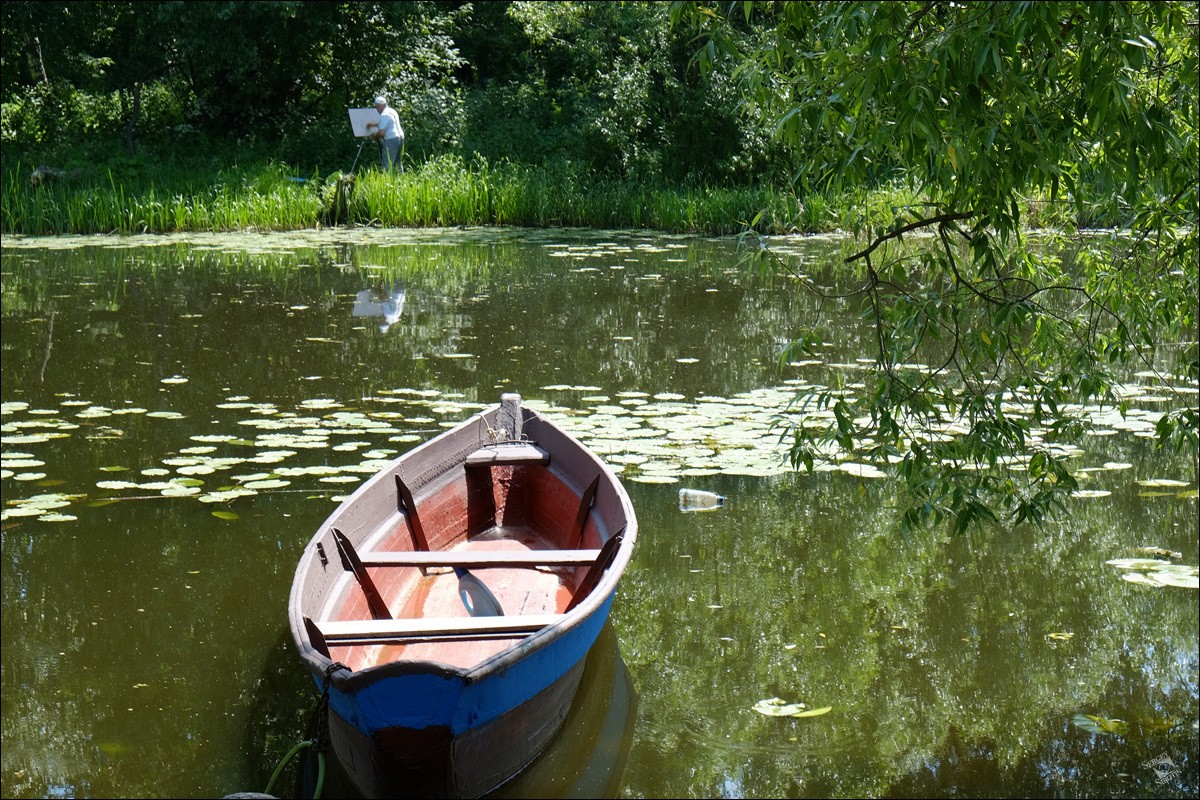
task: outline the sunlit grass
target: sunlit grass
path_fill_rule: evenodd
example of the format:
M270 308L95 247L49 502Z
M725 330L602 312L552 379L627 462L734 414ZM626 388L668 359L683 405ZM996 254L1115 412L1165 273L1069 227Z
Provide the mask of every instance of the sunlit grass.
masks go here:
M726 236L752 228L765 234L814 233L859 229L885 221L898 208L920 206L922 198L908 188L888 187L838 196L799 196L789 188L699 185L664 186L637 180L596 176L567 161L536 166L464 160L447 155L389 175L372 168L355 175L348 208L335 214L330 208L340 174L294 176L285 164L267 163L248 167L232 166L216 174L165 168L118 176L111 173L30 186L28 166L16 164L6 168L3 178L3 233L31 235L266 230L293 230L333 224L393 227L470 226L576 227L653 230ZM1061 222L1061 210L1031 200L1031 220L1040 225Z
M340 224L406 227L498 225L652 229L685 233L724 234L739 232L752 224L764 233L811 232L835 229L842 221L828 211L837 205L822 197L802 202L789 192L763 188L653 185L637 181L595 177L568 163L537 167L444 157L389 175L370 168L357 175L347 219L335 219ZM318 226L333 193L330 185L342 174L294 176L281 164L268 164L253 168L232 168L215 175L203 176L165 169L119 178L111 174L30 186L27 167L17 163L4 172L2 230L9 234L51 235L56 234L263 230L288 230Z

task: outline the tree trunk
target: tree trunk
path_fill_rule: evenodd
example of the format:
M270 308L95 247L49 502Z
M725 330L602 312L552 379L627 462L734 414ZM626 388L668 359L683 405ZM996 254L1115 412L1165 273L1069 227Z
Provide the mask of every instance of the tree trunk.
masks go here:
M32 36L32 48L30 55L31 67L42 84L50 84L44 61L41 43L39 36Z

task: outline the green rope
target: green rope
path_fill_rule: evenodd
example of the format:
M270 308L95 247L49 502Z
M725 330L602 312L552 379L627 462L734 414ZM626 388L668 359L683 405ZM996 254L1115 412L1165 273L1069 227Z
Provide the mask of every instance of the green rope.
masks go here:
M322 751L318 751L318 775L313 796L313 800L320 800L321 795L325 778L325 753Z
M349 669L339 662L334 662L325 670L322 685L322 697L314 711L316 718L316 734L314 738L302 741L293 746L276 768L266 787L265 794L270 795L278 779L289 762L301 751L310 747L316 747L318 770L312 800L320 800L325 779L326 767L325 750L328 743L328 718L329 684L332 673L339 669Z
M271 794L276 782L287 764L302 750L314 744L310 739L296 743L276 768L265 790L265 794ZM314 795L314 798L319 798L320 793L319 789ZM323 767L323 757L321 763Z
M270 795L276 783L286 766L300 751L314 745L314 740L307 740L296 743L276 768L265 790L265 794ZM319 750L317 754L318 769L317 778L311 800L320 800L323 789L326 765L324 752Z

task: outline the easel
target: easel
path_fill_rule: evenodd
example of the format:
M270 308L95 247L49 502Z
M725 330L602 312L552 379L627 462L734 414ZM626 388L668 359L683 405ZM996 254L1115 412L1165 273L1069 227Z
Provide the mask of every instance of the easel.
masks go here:
M363 148L367 140L363 139L361 143L352 165L349 171L352 175L354 172L356 167Z

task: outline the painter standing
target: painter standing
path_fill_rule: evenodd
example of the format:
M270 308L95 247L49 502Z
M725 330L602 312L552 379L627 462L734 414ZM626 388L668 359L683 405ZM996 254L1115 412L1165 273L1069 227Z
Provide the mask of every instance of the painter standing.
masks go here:
M380 159L381 166L385 171L389 171L399 162L404 140L404 134L396 111L388 105L387 98L380 96L375 99L375 107L381 116L378 122L367 122L368 131L374 129L370 136L380 142L381 146Z

